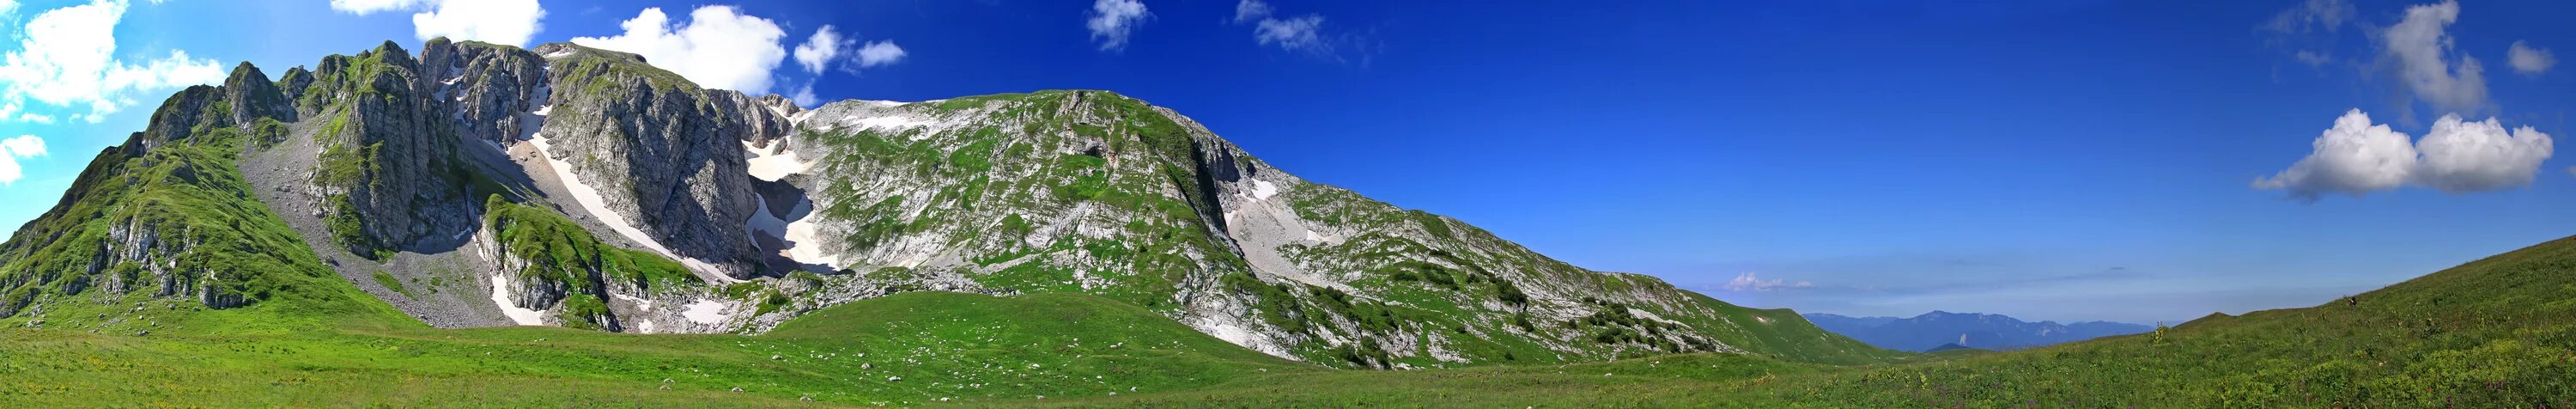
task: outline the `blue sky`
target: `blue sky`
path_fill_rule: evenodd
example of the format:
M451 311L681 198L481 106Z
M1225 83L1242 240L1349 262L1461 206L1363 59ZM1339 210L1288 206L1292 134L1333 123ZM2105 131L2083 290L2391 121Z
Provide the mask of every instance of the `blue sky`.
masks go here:
M1715 2L1415 2L1271 0L1264 2L1167 0L746 2L719 9L675 1L365 0L278 2L0 1L0 104L1 157L20 171L0 165L0 224L14 225L48 208L94 152L141 128L152 106L171 92L246 59L274 73L393 40L415 49L424 32L526 45L577 39L634 47L702 83L815 98L915 100L1044 89L1109 89L1180 110L1285 170L1397 204L1457 217L1581 267L1652 274L1739 304L1857 315L1905 315L1937 309L2058 320L2180 321L2210 313L2310 305L2571 233L2576 163L2535 142L2567 133L2576 79L2540 50L2576 49L2576 33L2555 22L2576 5L2549 1L2412 2L2295 0L2179 5L2148 1L1835 1L1738 4ZM656 6L666 24L620 25ZM38 24L105 21L106 33ZM2353 109L2368 113L2352 127L2329 133ZM826 25L840 38L812 41Z

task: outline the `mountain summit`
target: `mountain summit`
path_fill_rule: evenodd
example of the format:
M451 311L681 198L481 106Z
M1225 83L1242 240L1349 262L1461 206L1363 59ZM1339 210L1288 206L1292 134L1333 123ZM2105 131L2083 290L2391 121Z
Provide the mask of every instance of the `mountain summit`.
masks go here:
M133 311L96 306L158 299L172 310L248 308L323 321L402 314L437 327L547 325L646 333L764 332L793 317L842 303L903 292L942 291L990 294L1084 294L1131 304L1217 338L1279 357L1349 367L1395 368L1500 362L1560 362L1691 351L1740 352L1808 362L1867 363L1892 354L1820 330L1792 312L1738 307L1642 275L1596 272L1554 260L1458 220L1393 206L1278 170L1176 111L1104 91L1046 91L917 102L841 101L806 110L784 98L702 88L635 55L562 43L525 48L437 39L413 53L394 43L288 70L275 80L245 63L221 86L192 87L164 101L145 130L100 153L58 205L0 247L0 317L109 321Z

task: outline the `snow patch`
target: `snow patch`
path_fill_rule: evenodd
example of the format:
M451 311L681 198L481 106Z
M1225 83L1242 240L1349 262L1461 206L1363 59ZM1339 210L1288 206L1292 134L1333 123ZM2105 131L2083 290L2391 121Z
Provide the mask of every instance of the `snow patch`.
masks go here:
M505 315L518 325L528 326L543 325L542 311L516 307L509 298L509 290L504 277L497 273L491 276L492 287L491 298Z
M655 333L655 326L653 322L648 320L637 321L637 325L640 333L648 334Z
M541 57L549 59L558 58L574 55L577 51L567 46L566 48L553 52L545 54Z
M1305 241L1320 242L1324 241L1324 238L1318 233L1310 229L1304 231Z
M716 301L704 299L700 299L684 306L686 307L681 316L694 323L711 325L724 323L729 317L724 313L725 305Z
M1269 182L1257 179L1251 179L1253 186L1252 194L1255 200L1265 200L1277 194L1277 189L1275 185Z
M771 153L772 150L784 151L785 138L771 141L772 149L764 149L753 146L752 142L746 141L742 142L750 157L747 161L750 175L757 179L765 181L777 181L789 175L803 173L811 164L798 160L794 151Z
M816 238L819 225L812 220L817 217L809 216L787 224L783 239L791 243L787 249L787 257L800 263L827 266L834 270L839 270L847 267L841 263L839 254L824 250ZM800 207L811 206L810 202L800 203Z
M723 274L715 266L693 258L679 256L630 223L621 215L606 207L604 198L597 189L581 181L569 163L550 154L552 148L548 140L540 131L544 118L551 110L551 104L522 116L533 121L523 121L526 135L522 138L532 143L537 150L538 155L546 161L568 193L590 214L612 230L663 256L677 261L697 272L701 276L720 283L737 281Z

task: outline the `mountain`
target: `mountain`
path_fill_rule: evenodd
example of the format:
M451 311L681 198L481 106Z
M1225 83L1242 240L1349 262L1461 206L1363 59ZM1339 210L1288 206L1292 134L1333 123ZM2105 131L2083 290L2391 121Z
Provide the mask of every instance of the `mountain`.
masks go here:
M1910 351L1932 352L1943 346L1996 350L2018 349L2084 340L2107 336L2143 333L2155 329L2144 325L2099 321L2059 324L2053 321L2027 322L2001 315L1934 311L1909 318L1885 317L1851 317L1821 313L1803 314L1807 319L1820 327L1882 348Z
M1790 311L1740 308L1643 275L1591 271L1552 259L1456 219L1403 209L1278 170L1176 111L1104 91L1045 91L916 102L838 101L808 110L779 97L703 88L631 54L561 43L528 48L437 39L415 54L394 43L288 70L274 79L245 62L220 86L191 86L161 104L147 128L99 154L55 207L0 244L0 324L144 333L165 321L194 322L192 331L294 332L315 329L545 325L624 333L764 333L819 310L898 293L940 291L1006 296L1079 294L1127 305L1264 355L1337 367L1408 368L1519 362L1552 363L1687 352L1744 353L1797 362L1870 363L1905 356L1825 332Z

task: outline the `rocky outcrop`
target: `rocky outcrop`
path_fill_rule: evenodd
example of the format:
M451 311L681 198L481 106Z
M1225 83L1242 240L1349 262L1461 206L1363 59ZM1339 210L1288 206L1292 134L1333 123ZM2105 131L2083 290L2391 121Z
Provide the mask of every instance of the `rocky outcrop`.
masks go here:
M472 226L472 209L464 197L454 161L459 140L450 117L429 86L438 84L421 76L421 64L398 45L388 41L376 49L353 56L330 56L319 65L314 82L302 95L308 117L328 119L314 130L316 140L325 140L314 182L318 205L311 207L329 214L338 223L355 223L358 233L341 239L359 254L398 249L427 237L464 231Z
M545 59L525 49L477 42L458 43L439 38L430 41L422 48L422 70L433 75L421 77L420 89L432 90L432 98L448 112L457 133L466 139L487 141L503 145L513 144L540 125L522 115L545 103Z
M552 91L543 135L554 148L547 153L568 163L581 182L602 192L604 205L680 257L705 261L725 269L724 274L739 278L752 276L753 247L746 234L745 220L755 213L756 202L741 145L744 140L773 139L788 132L787 121L777 111L732 91L702 89L671 73L645 64L640 56L558 43L538 47L537 54L549 56Z
M297 113L286 94L258 68L244 61L235 67L223 85L224 100L228 108L230 124L249 125L263 118L286 122L296 121Z

